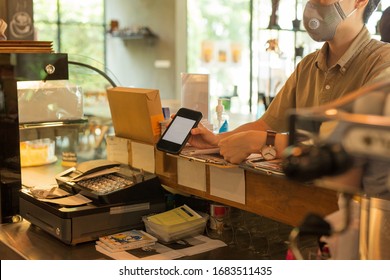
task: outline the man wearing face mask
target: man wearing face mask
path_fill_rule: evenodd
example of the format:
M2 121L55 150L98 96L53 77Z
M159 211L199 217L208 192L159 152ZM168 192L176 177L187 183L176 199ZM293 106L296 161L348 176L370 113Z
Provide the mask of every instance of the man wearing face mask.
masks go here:
M304 25L308 33L314 40L325 42L322 48L304 57L274 99L265 113L260 119L243 125L232 131L216 135L202 126L194 128L189 143L198 148L207 148L219 146L221 155L227 160L233 163L239 163L252 153L262 153L265 159L272 159L281 155L288 142L287 135L281 133L288 131L288 120L285 112L292 108L301 108L322 105L339 98L363 86L388 78L390 74L390 45L373 39L365 25L372 13L376 8L380 0L311 0L306 3L303 17Z

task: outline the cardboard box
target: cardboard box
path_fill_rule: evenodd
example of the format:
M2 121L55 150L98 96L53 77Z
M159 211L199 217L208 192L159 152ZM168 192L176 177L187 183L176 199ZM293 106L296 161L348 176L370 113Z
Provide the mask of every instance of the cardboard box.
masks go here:
M160 126L159 122L164 120L159 90L155 89L127 88L125 87L117 87L106 90L111 113L112 120L116 136L139 141L146 143L156 144L160 137Z

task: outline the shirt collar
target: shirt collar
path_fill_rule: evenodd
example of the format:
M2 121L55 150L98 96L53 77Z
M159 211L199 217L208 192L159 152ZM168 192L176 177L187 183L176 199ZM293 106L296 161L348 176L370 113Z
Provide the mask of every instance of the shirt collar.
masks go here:
M349 63L348 63L354 55L361 51L371 40L371 35L365 25L350 46L336 64L340 66L340 71L344 72L347 70ZM315 65L321 70L326 71L328 67L326 61L329 45L326 41L320 50L318 55L315 61Z

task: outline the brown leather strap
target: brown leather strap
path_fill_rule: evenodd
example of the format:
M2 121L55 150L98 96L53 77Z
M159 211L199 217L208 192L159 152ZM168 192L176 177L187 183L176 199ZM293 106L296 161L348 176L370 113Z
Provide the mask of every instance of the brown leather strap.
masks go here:
M275 144L276 131L268 130L267 129L266 145L269 146L274 146Z

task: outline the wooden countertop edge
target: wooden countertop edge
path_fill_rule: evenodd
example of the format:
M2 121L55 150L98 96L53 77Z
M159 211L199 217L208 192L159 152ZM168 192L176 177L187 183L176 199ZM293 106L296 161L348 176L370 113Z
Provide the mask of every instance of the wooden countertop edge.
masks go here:
M314 186L306 185L302 183L292 181L282 177L245 171L246 189L246 203L242 204L222 198L210 195L208 189L205 191L198 190L177 184L173 178L159 175L159 178L162 184L179 191L213 201L217 202L261 215L289 225L296 226L300 224L308 213L315 213L321 216L327 215L337 210L337 193L334 191Z

